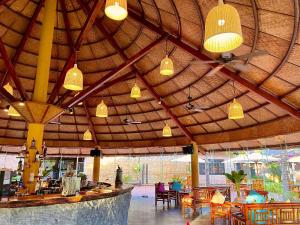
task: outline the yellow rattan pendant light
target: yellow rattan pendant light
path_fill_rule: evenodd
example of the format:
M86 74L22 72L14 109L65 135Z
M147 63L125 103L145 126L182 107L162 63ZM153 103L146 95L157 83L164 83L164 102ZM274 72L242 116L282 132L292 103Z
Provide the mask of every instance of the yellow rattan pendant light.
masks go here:
M8 113L9 117L10 116L20 117L21 116L17 110L16 112L16 110L13 106L9 106Z
M106 105L103 100L102 100L100 104L97 105L96 112L96 117L100 117L103 118L108 117L108 109Z
M133 98L140 98L141 96L141 92L139 86L135 83L131 90L131 92L130 97Z
M172 131L170 126L166 123L163 129L162 135L164 136L162 137L171 137L172 135Z
M8 82L7 84L2 87L10 94L13 95L13 88Z
M235 120L244 118L244 114L242 105L236 100L235 95L235 90L234 83L233 81L234 97L233 101L229 104L228 113L228 118L232 120Z
M83 135L83 140L92 140L92 135L89 129L87 129Z
M111 19L119 21L124 20L127 16L128 15L127 8L127 0L106 0L105 11L105 15Z
M232 6L228 4L224 4L223 0L219 0L219 4L217 6L210 10L207 16L205 26L205 37L204 48L211 52L218 52L218 53L231 51L235 49L240 46L243 42L243 38L241 26L240 17L237 10Z
M75 91L79 91L83 90L83 75L80 69L78 69L76 62L73 67L74 68L69 69L66 74L63 86L66 89Z
M173 62L168 56L167 39L166 42L166 55L164 59L162 59L160 66L160 74L166 76L172 76L174 73L174 67Z

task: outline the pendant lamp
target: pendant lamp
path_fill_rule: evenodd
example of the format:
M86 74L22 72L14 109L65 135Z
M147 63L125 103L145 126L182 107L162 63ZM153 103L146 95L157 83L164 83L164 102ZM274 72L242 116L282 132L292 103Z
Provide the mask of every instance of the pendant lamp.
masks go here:
M82 70L79 70L76 63L75 63L73 67L74 68L69 69L66 74L63 86L66 89L74 91L79 91L83 90L83 75L81 71Z
M83 140L92 140L92 135L89 129L87 130L86 130L83 136Z
M96 117L102 117L100 118L108 117L108 110L106 105L103 101L103 99L100 104L97 105L96 112Z
M119 21L124 20L127 16L128 15L127 8L127 0L106 0L105 11L106 16L110 18L111 19Z
M8 82L7 84L2 87L6 90L6 91L12 95L13 95L13 88Z
M241 104L234 98L232 102L230 103L228 111L228 118L234 120L240 119L244 118L243 108Z
M240 46L243 42L243 38L241 26L240 17L237 10L232 6L228 4L224 4L223 0L219 0L218 5L210 10L207 16L205 24L205 36L204 47L207 51L220 53L225 52L231 51L235 49Z
M8 110L8 115L11 116L20 117L21 116L18 111L17 112L13 106L10 106Z
M166 124L163 129L163 135L162 133L163 137L171 137L172 135L172 131L169 125L167 124Z
M131 94L130 97L133 98L140 98L141 97L141 93L140 89L136 83L135 84L132 88L131 90Z
M174 73L174 69L173 62L168 56L167 39L166 42L166 55L164 59L162 59L160 66L160 74L166 76L172 76Z

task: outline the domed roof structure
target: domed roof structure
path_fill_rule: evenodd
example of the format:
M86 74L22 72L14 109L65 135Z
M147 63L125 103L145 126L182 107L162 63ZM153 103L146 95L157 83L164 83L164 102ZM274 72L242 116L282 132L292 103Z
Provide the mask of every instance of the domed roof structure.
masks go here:
M50 77L48 91L48 102L66 109L63 114L46 125L44 135L47 145L55 147L89 147L97 144L104 148L168 146L184 145L194 140L201 145L227 146L236 147L236 143L296 133L288 142L299 142L300 122L300 89L299 6L297 1L273 1L237 0L225 1L237 9L241 19L244 43L229 56L243 56L238 63L206 63L207 60L219 59L220 55L206 52L203 47L205 18L209 10L217 4L216 0L203 1L195 0L128 0L128 17L120 22L109 19L104 13L104 0L58 0L57 15L53 41ZM9 82L14 88L14 98L8 96L0 89L2 100L0 114L0 145L21 145L26 141L27 125L22 117L10 117L4 110L9 102L31 100L35 81L41 26L44 10L44 0L1 0L0 5L0 70L2 86ZM84 90L80 92L73 92L62 88L66 71L73 66L75 60L83 74L84 82ZM235 96L244 109L244 119L228 120L228 105ZM174 64L174 76L160 76L160 63L166 54L166 46L168 53ZM107 104L109 117L105 118L96 118L96 107L102 100ZM135 99L130 97L131 88L136 84L141 88L141 98ZM162 130L166 123L172 128L172 137L167 138L162 136ZM92 133L94 141L83 141L83 134L88 128ZM197 109L187 107L190 101ZM125 120L142 122L129 124Z

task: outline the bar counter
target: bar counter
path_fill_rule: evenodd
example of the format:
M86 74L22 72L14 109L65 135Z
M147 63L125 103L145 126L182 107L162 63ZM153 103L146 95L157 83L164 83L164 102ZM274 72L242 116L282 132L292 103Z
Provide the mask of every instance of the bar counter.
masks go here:
M61 224L68 225L127 225L128 213L130 203L132 187L127 186L119 189L109 188L111 189L102 189L98 191L90 191L82 192L77 196L64 197L58 194L36 195L17 197L12 197L5 201L3 199L0 203L0 224L3 225L55 225Z

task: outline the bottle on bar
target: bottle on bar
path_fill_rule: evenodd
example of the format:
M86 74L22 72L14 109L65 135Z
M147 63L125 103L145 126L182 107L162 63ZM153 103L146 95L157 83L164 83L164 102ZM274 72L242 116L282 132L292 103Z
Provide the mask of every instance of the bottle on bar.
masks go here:
M40 157L38 150L36 151L35 160L36 162L39 161Z

